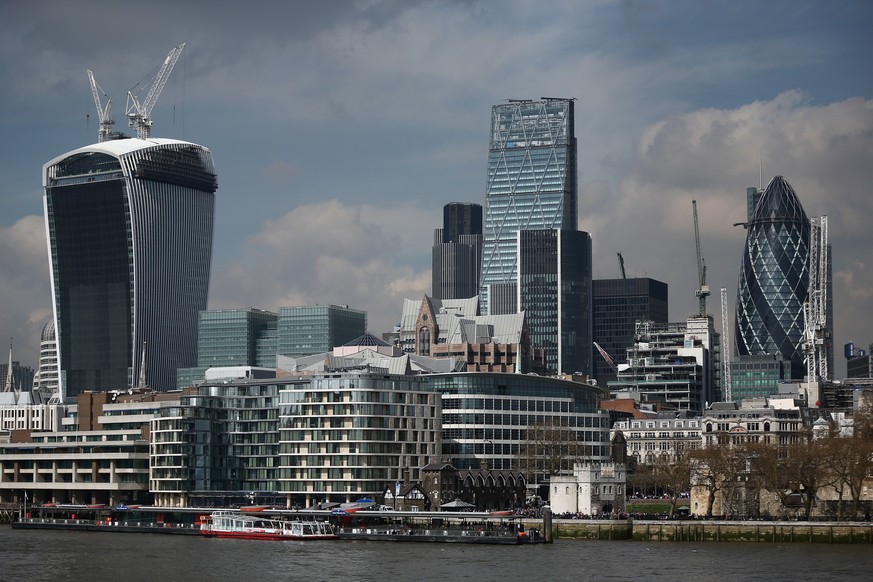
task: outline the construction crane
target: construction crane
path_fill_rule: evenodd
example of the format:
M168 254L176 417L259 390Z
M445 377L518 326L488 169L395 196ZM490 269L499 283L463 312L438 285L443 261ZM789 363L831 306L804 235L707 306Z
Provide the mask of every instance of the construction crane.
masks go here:
M620 272L623 280L627 280L624 261L622 254L619 252L617 254L620 268Z
M732 402L731 349L730 349L727 301L727 288L721 287L721 308L722 330L722 363L724 374L724 402Z
M613 360L610 356L597 342L593 342L593 344L600 354L610 367L615 374L617 375L618 372L617 367Z
M136 129L137 137L141 139L148 139L150 135L150 129L152 125L150 114L168 79L185 45L182 43L170 51L153 81L144 100L140 103L138 95L145 91L145 86L136 94L132 92L139 84L128 92L128 96L126 110L129 126Z
M102 103L101 94L107 96L105 92L98 85L91 70L86 70L89 80L98 115L99 124L98 135L98 142L102 142L107 140L111 131L111 127L114 123L110 116L112 100L108 99L104 107Z
M827 251L828 229L827 215L818 219L811 219L810 226L808 270L809 276L808 297L804 305L804 345L808 382L814 382L820 379L825 380L829 379L827 356L827 341L828 337L826 309L827 297Z
M694 229L696 246L697 266L699 281L699 287L695 294L699 300L699 317L706 317L707 313L706 306L706 299L710 294L709 286L706 283L706 269L705 262L701 255L701 251L697 209L696 200L692 200Z

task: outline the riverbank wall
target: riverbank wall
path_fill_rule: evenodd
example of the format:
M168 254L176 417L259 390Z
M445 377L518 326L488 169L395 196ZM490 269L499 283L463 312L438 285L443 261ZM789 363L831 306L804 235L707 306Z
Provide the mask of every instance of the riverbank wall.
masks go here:
M553 539L606 540L628 540L652 542L733 542L801 543L873 544L873 523L861 522L805 522L669 520L657 521L628 520L554 520L552 526Z

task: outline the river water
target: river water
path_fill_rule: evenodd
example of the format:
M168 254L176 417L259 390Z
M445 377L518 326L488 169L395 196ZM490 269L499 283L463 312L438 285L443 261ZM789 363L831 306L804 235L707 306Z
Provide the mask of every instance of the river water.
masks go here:
M552 580L717 581L829 581L870 580L873 576L873 545L710 543L558 540L552 545L515 546L341 541L281 542L200 538L195 536L15 530L0 525L0 581L82 581L169 582L230 581L253 582L286 581L451 581L455 580L520 582Z

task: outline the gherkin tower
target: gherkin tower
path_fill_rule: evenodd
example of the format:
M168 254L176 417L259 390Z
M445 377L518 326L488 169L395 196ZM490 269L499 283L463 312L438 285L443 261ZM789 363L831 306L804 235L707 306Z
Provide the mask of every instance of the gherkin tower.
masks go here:
M799 379L804 378L805 368L802 344L804 325L803 305L808 296L808 263L810 226L809 221L791 185L781 176L776 176L770 182L757 203L747 225L747 234L739 278L736 314L736 341L738 355L778 354L790 361L792 378Z

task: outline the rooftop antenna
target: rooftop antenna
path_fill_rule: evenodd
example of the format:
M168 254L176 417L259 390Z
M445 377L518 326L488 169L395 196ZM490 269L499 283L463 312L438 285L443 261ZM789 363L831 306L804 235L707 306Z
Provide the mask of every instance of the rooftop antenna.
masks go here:
M171 50L165 59L152 83L144 100L140 103L138 96L146 89L144 87L134 95L133 91L139 84L128 92L128 96L126 110L129 126L136 129L137 137L141 139L148 139L150 135L150 129L153 123L150 117L151 112L167 81L185 45L184 42Z
M763 169L762 154L762 150L759 149L759 189L763 191Z

